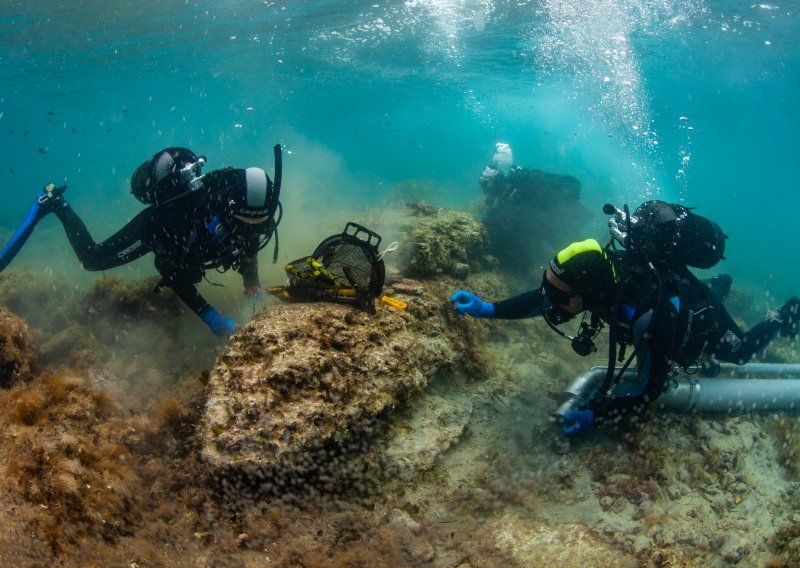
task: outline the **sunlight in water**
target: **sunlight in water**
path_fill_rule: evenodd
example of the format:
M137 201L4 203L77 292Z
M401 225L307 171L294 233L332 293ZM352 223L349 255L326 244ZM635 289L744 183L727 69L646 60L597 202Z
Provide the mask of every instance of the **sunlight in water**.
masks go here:
M569 0L545 0L544 5L548 17L547 32L540 40L539 63L546 73L573 76L573 96L582 101L589 92L588 110L633 151L641 153L655 164L663 160L658 149L659 137L653 126L654 117L650 105L650 96L640 68L640 55L631 39L636 35L640 45L642 38L686 22L703 8L700 2L659 0L654 1L632 0L620 2L612 0L592 0L577 2ZM658 194L658 189L647 180L642 197Z

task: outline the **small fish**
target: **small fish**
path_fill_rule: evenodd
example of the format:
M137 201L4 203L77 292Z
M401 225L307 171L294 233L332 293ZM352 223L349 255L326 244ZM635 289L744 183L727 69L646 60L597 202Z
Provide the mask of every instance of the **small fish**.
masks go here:
M55 115L55 112L51 110L46 113L46 114L51 116Z
M27 136L29 132L29 130L26 130L23 135L23 136Z
M15 175L15 172L13 168L9 168L9 171L12 176Z
M129 112L128 111L127 107L123 107L121 111L121 112L125 113Z
M45 148L41 148L41 147L36 150L41 154L45 154L47 153L47 149Z

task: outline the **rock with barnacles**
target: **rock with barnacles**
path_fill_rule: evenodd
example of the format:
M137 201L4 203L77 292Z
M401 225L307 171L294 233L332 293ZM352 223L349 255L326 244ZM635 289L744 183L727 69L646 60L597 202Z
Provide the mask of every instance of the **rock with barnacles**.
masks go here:
M451 284L442 282L429 284L421 295L397 295L408 303L408 310L399 310L378 302L373 316L348 305L332 303L282 303L267 308L232 337L208 379L208 397L201 429L203 457L216 470L233 470L266 479L300 479L304 473L317 471L323 463L340 459L354 443L355 432L362 432L426 385L436 372L455 364L470 351L463 321L453 316L446 299Z

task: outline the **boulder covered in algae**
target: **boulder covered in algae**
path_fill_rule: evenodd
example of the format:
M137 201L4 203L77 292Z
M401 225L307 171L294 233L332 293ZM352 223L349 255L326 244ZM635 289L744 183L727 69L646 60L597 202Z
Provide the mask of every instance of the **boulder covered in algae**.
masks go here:
M452 316L446 302L446 284L429 283L421 295L404 297L410 303L407 310L393 309L379 302L374 316L344 304L326 303L279 304L264 310L232 337L208 379L205 415L201 427L204 459L213 467L224 470L234 469L246 475L282 472L302 473L316 469L319 455L332 456L332 447L352 442L352 433L360 431L415 392L424 389L435 372L462 363L471 341L465 325Z
M34 363L33 342L26 323L4 307L0 306L0 387L7 388L30 377Z
M445 274L459 277L460 267L478 268L483 259L488 242L486 229L477 217L471 214L455 210L421 206L417 205L413 210L417 213L409 219L403 229L406 236L402 244L400 264L405 275L418 278L430 278Z

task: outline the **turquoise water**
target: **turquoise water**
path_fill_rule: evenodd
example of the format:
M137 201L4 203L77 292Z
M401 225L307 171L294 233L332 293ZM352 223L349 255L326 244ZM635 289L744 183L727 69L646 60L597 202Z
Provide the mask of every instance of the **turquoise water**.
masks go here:
M730 236L725 271L778 299L800 292L795 245L800 181L797 134L800 124L800 2L759 3L736 1L645 0L525 0L291 1L148 1L129 3L94 0L46 2L3 2L0 6L0 196L0 234L7 235L22 218L32 198L46 181L68 182L70 200L102 237L142 207L127 192L129 176L138 164L164 146L185 145L209 157L209 167L260 165L271 168L271 146L278 141L286 148L284 192L288 203L378 204L403 180L425 178L445 187L448 205L464 204L480 196L477 178L499 140L511 144L517 164L578 176L583 185L583 199L597 214L597 222L575 236L602 235L605 222L599 207L606 201L637 203L650 195L701 207L701 212L716 219ZM286 223L297 221L287 208Z

